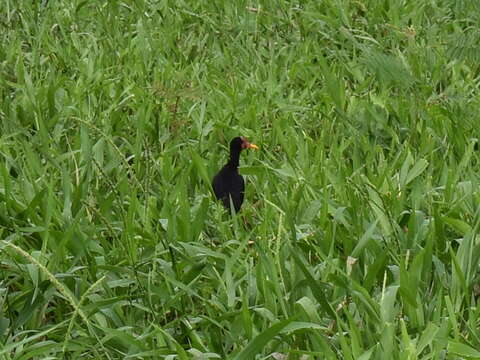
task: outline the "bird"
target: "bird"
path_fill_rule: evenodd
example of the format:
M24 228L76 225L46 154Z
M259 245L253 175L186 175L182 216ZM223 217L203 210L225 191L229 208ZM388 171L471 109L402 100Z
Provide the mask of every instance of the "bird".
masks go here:
M228 209L230 209L230 200L232 203L236 213L240 211L244 198L245 185L243 177L239 174L238 170L240 154L243 149L260 149L257 145L251 143L244 137L239 136L232 139L230 143L230 156L229 160L217 174L213 177L212 185L216 199L222 201L224 206Z

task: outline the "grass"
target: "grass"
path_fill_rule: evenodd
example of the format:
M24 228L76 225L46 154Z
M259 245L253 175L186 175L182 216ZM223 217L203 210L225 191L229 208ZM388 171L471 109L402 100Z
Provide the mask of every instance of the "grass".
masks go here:
M475 1L445 0L395 1L391 0L271 2L99 1L4 1L0 5L0 274L0 359L286 359L480 359L479 308L480 211L478 131L480 100L479 5ZM211 199L210 179L226 160L228 140L242 134L261 146L261 151L243 153L241 171L247 178L246 200L241 215L232 217Z

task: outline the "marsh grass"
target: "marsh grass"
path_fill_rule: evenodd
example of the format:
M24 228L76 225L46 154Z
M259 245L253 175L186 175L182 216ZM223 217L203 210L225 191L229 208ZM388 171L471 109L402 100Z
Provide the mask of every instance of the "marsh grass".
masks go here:
M338 1L274 2L96 1L5 1L0 4L0 289L0 359L80 358L84 359L197 358L265 359L284 355L291 359L480 359L479 306L480 213L478 132L479 116L479 7L475 1ZM241 215L232 217L211 199L210 178L226 160L228 140L242 134L261 146L261 151L242 154L242 172L247 178L246 200Z

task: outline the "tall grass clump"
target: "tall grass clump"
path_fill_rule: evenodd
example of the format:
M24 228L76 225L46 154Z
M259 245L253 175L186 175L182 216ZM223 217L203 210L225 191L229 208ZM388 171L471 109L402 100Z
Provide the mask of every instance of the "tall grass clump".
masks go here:
M344 359L348 360L413 359L480 359L480 269L480 160L478 138L480 98L479 36L480 6L474 1L333 0L289 2L131 0L115 1L4 1L0 3L0 352L0 359ZM242 134L261 146L260 152L243 154L241 172L247 179L246 199L240 214L233 217L212 199L210 180L226 159L229 140Z

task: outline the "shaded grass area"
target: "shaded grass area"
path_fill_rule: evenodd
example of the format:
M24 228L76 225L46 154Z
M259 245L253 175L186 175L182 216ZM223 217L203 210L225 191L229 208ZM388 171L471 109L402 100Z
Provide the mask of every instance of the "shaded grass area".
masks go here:
M320 1L251 3L163 1L6 1L0 3L0 237L0 355L1 359L64 358L263 359L288 355L288 359L480 359L479 315L479 154L478 150L479 98L479 5L472 1ZM260 152L242 154L242 172L247 178L246 200L241 215L233 218L211 199L210 179L225 161L229 139L242 134L261 146Z

